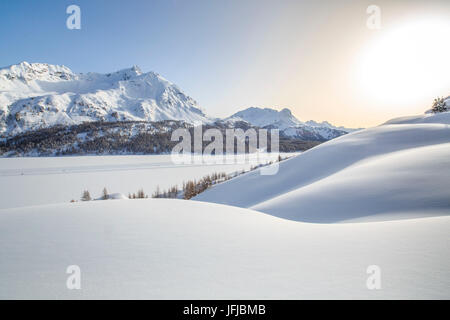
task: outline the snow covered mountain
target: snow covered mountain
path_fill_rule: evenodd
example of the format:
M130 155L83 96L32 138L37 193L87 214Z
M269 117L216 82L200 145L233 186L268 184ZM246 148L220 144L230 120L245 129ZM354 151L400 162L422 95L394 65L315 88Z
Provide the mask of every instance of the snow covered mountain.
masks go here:
M195 197L194 200L212 202L249 208L276 216L293 220L324 223L364 219L364 221L377 220L393 220L407 218L443 215L450 215L450 112L439 113L394 119L380 126L355 132L324 143L295 157L280 163L278 173L272 176L262 175L256 170L216 186Z
M323 141L335 138L358 129L350 129L342 127L336 127L325 121L321 123L313 121L302 122L295 117L289 109L285 108L280 111L269 108L263 108L251 107L244 110L240 111L225 119L227 122L245 121L255 126L279 129L285 136L298 138L308 140L318 140Z
M281 130L285 129L289 127L294 127L303 125L303 123L293 116L289 109L285 108L280 111L274 110L276 109L251 107L244 110L238 112L226 119L232 121L245 121L250 123L253 125L261 127L273 126Z
M76 125L85 122L151 121L180 120L191 124L196 122L209 123L220 120L207 116L194 100L181 91L178 87L154 72L143 73L137 66L112 73L104 74L93 73L81 74L74 73L68 67L41 63L24 62L0 69L0 138L8 138L24 132L60 125ZM280 129L285 136L303 140L325 141L343 135L353 130L334 126L326 122L318 123L313 121L303 122L294 117L289 109L279 111L272 109L248 108L223 120L231 125L237 121L244 121L254 126Z
M149 121L172 120L181 120L192 123L197 121L206 122L212 121L204 113L195 100L183 93L179 88L156 73L152 72L144 73L136 66L109 74L101 74L95 73L79 74L73 73L68 67L39 63L31 63L23 62L19 64L0 69L0 136L11 136L25 131L48 127L58 124L70 125L77 124L87 121L109 121L142 120Z

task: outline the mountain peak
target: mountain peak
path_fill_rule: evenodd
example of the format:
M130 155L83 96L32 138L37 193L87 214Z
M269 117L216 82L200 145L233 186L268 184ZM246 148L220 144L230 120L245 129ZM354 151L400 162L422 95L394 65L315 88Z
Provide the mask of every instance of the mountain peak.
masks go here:
M106 74L102 74L89 72L85 74L75 74L68 67L41 63L29 63L24 61L20 63L0 70L0 90L6 94L0 96L0 137L10 136L27 131L58 125L75 125L83 122L98 121L146 121L179 120L190 123L199 122L211 122L210 118L204 114L197 102L184 93L175 85L154 72L143 73L141 69L135 65L129 68Z
M291 110L287 108L283 108L280 112L281 113L288 116L292 116L292 114Z
M234 114L225 120L230 121L245 121L255 126L262 127L267 127L279 129L285 136L296 137L300 137L307 140L328 140L355 130L341 127L336 127L326 121L319 123L311 120L304 123L297 119L288 108L284 108L279 111L275 109L267 108L250 107Z
M131 70L137 74L137 75L141 75L143 73L140 67L136 65L133 65L131 69Z
M30 63L26 61L19 62L20 63L6 67L0 69L0 77L4 77L8 80L18 80L27 82L35 80L50 81L70 80L74 79L75 75L68 67L59 65L53 65L45 63Z
M238 118L242 120L246 121L256 126L262 127L269 126L275 126L280 129L284 129L288 127L294 126L298 126L303 123L294 117L289 109L285 108L280 111L274 109L268 108L251 107L233 114L230 118Z

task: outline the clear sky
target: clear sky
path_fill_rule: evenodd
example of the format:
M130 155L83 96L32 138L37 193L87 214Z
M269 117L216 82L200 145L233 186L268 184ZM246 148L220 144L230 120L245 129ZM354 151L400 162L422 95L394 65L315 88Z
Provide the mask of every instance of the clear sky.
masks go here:
M137 65L144 71L155 71L174 83L191 96L212 116L227 116L245 107L256 106L280 109L287 107L301 120L327 120L337 125L360 127L376 125L396 116L422 113L431 103L434 97L450 95L450 1L410 0L336 0L325 1L275 0L60 0L2 0L0 4L0 65L5 66L23 61L66 65L76 72L91 71L105 73ZM66 29L66 7L76 3L81 9L81 30ZM367 28L367 19L373 15L366 12L369 5L376 5L381 9L380 30Z

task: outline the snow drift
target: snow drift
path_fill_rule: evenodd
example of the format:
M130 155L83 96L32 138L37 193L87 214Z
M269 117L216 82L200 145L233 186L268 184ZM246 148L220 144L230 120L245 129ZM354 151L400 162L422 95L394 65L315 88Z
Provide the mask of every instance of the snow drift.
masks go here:
M0 299L267 299L417 299L448 299L450 295L450 258L448 252L450 217L426 218L411 220L350 224L311 224L285 220L246 209L193 201L150 199L146 200L98 201L0 210ZM381 290L369 290L366 285L367 267L374 264L381 268ZM79 266L81 273L81 290L69 290L66 286L68 266Z
M253 209L292 220L327 223L354 220L362 221L379 220L445 215L450 214L450 112L391 120L380 126L352 133L327 142L281 164L278 173L272 176L262 176L257 170L217 186L197 196L196 200L220 203Z

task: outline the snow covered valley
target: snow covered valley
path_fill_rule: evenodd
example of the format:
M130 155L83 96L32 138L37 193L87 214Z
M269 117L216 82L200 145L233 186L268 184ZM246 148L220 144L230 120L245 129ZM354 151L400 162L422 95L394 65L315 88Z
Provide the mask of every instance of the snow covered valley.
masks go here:
M83 190L88 190L94 198L100 197L102 191L105 186L110 193L121 193L126 195L130 192L134 192L141 188L150 196L158 187L165 189L175 185L181 186L184 181L201 178L205 175L217 172L224 172L228 174L236 172L247 171L256 163L264 164L272 160L273 156L261 154L259 158L252 163L242 156L236 156L233 164L212 164L215 162L219 163L220 158L216 161L211 160L206 164L198 164L194 157L192 164L175 164L172 160L171 155L93 156L18 158L0 158L0 181L1 195L0 208L8 208L46 204L70 202L72 200L79 200ZM292 156L299 153L280 153L284 157Z
M262 175L256 170L212 187L192 200L156 199L68 202L80 196L83 189L89 189L97 198L105 186L112 192L128 193L142 187L150 194L156 185L164 187L216 171L240 171L243 165L175 166L170 164L170 156L73 157L59 158L0 158L1 201L0 221L0 298L81 299L85 298L192 299L450 299L450 112L391 120L380 126L351 133L320 145L281 163L276 175ZM78 266L80 273L80 290L68 290L68 266ZM373 287L371 270L378 270L377 286Z

